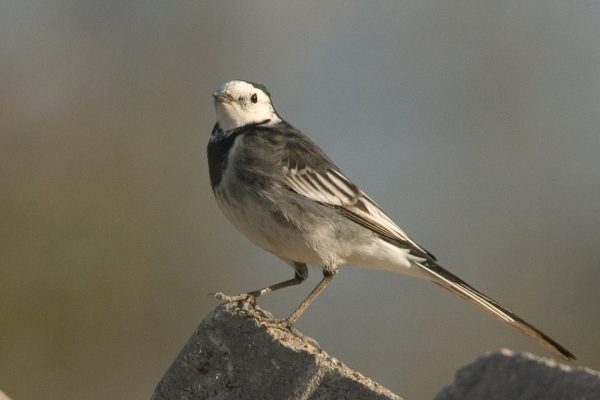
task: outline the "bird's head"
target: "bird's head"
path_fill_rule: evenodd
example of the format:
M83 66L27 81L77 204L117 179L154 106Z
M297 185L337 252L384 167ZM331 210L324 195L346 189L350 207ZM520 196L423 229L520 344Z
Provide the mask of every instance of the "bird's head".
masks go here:
M222 84L217 91L213 94L218 123L223 130L228 130L254 123L260 123L266 121L271 124L281 121L272 104L269 93L263 85L239 80L233 80Z

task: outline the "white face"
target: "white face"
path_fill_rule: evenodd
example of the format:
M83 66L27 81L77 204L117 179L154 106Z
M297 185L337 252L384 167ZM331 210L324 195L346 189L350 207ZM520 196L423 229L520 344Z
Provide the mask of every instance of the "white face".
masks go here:
M266 120L271 124L281 121L273 107L269 96L266 92L250 83L243 81L229 81L220 86L217 92L213 93L215 100L216 117L221 129L228 130L236 128L252 123L262 122Z

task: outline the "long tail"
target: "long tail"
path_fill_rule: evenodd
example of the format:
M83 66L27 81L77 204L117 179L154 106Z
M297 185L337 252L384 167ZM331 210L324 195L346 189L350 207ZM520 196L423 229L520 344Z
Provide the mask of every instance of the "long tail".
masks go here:
M545 334L510 311L494 300L488 297L440 266L430 261L426 263L416 263L422 269L426 276L435 283L455 294L461 297L483 310L489 312L499 319L507 323L518 330L534 339L540 344L567 361L574 360L575 356L561 345Z

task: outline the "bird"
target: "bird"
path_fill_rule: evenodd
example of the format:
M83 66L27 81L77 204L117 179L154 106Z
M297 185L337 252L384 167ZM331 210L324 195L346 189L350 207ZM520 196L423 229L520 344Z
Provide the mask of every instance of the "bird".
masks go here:
M324 151L302 132L284 120L274 108L270 93L264 85L244 80L232 80L224 83L213 94L216 119L207 147L207 154L210 182L217 204L230 223L256 245L278 257L293 268L294 275L291 279L235 296L229 296L219 291L213 295L224 301L256 301L257 297L290 286L300 284L308 278L308 265L321 267L323 277L313 290L289 316L278 322L291 328L301 315L332 280L340 267L347 264L400 273L428 280L457 295L535 340L554 354L566 360L575 360L575 355L541 331L441 266L434 255L409 237L374 201L345 175Z

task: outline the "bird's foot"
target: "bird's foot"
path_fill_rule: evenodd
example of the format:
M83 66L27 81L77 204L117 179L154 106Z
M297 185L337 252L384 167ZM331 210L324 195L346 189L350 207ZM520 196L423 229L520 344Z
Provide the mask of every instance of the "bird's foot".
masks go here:
M318 349L320 349L320 346L317 341L303 334L294 327L292 322L287 319L272 319L269 321L263 322L265 326L274 328L288 331L301 340L308 343Z
M292 323L287 319L271 319L270 321L266 321L265 324L266 326L274 328L283 330L296 331L296 329L294 328Z
M269 312L258 307L256 300L261 293L259 291L244 293L232 296L228 295L221 292L209 293L216 298L227 303L237 303L237 307L246 314L262 321L273 321L273 316Z
M223 292L218 292L209 294L220 300L226 302L247 302L253 304L251 305L256 305L256 294L251 292L247 293L240 293L242 294L232 296L224 294Z

